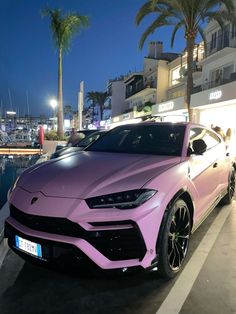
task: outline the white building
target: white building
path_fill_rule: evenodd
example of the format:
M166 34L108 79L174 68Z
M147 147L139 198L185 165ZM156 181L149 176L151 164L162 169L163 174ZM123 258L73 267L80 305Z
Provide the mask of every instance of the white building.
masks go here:
M212 21L205 28L205 34L207 41L207 48L204 52L204 45L201 43L195 46L194 54L193 75L194 85L191 98L191 106L194 110L194 121L210 126L220 126L225 133L228 128L231 128L236 138L236 30L236 26L230 23L226 23L223 31L216 22ZM148 56L144 60L144 67L142 72L132 74L125 79L125 103L130 112L119 116L113 117L113 122L120 123L127 123L132 119L143 116L145 113L140 108L144 108L145 103L154 103L150 112L145 112L154 116L158 116L160 120L167 121L187 121L187 111L184 105L184 97L186 89L186 52L179 56L172 54L165 54L162 50L162 43L158 42L151 42L149 46Z
M227 23L222 31L218 24L212 21L207 26L204 31L207 41L207 48L204 54L202 44L195 47L195 66L193 75L194 83L193 92L191 98L191 106L194 110L194 120L208 126L214 125L220 126L224 132L230 127L236 135L236 125L235 121L236 113L236 27L229 23ZM169 85L167 98L164 102L158 103L153 107L153 115L158 116L162 116L164 120L176 121L187 118L187 112L184 106L184 96L186 84L186 80L184 76L180 77L180 68L185 66L186 62L184 57L175 60L169 64Z
M157 101L156 105L153 106L152 112L153 116L159 116L162 121L187 121L187 111L184 105L184 96L186 91L187 71L187 54L185 50L179 57L168 63L167 67L168 75L168 83L164 85L164 89L162 92L163 85L159 85L157 90L157 94L165 95L161 101ZM197 91L199 86L202 81L202 67L201 62L204 57L204 48L202 43L195 45L194 56L193 74L194 86L196 86L195 91ZM166 79L166 74L164 78Z
M125 91L124 76L120 76L120 77L110 80L109 81L107 86L107 90L110 97L109 102L110 107L111 105L111 117L114 117L120 115L127 109L128 109L126 104L125 101Z
M168 86L168 63L178 57L178 54L172 53L163 53L163 42L150 42L149 45L148 56L144 58L144 64L143 71L139 73L134 73L128 77L125 81L126 87L126 97L125 101L130 109L143 107L146 103L150 103L155 104L166 98L166 90ZM159 92L157 94L157 88Z

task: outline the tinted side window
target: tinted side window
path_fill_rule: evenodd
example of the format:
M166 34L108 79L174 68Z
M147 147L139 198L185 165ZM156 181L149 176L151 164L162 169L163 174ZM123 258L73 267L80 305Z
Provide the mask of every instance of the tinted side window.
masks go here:
M190 150L192 149L192 145L193 141L200 139L201 139L205 142L207 146L207 150L211 149L212 148L218 144L221 143L221 139L213 132L204 128L192 128L190 131L190 140L189 144Z

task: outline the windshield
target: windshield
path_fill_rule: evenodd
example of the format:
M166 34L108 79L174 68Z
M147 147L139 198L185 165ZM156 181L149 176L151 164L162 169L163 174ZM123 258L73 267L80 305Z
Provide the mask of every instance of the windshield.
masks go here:
M78 143L77 143L74 145L72 146L79 147L85 147L92 143L92 142L97 140L102 134L103 133L95 133L93 134L92 134L88 136L87 136Z
M143 154L165 155L176 156L181 156L185 127L184 125L157 124L137 125L128 125L116 127L100 138L86 149L88 151L107 152L120 153Z

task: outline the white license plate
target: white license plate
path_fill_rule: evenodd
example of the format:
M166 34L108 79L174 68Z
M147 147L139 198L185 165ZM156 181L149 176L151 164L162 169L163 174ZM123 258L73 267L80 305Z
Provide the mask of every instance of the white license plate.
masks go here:
M15 244L17 248L23 251L33 255L37 257L42 257L42 250L41 245L30 241L20 237L16 235L15 238Z

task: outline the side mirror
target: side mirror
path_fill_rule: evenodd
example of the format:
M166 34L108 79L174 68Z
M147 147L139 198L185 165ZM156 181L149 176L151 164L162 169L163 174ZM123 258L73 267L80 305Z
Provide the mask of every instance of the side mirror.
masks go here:
M193 152L193 153L197 155L201 155L206 151L207 147L207 146L204 140L202 139L196 139L198 140L194 140L192 144Z

